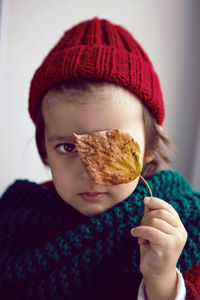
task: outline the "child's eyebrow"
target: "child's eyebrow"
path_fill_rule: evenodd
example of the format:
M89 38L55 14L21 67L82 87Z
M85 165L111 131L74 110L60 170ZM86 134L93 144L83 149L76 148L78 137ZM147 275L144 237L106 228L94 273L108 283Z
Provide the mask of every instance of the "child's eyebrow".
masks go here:
M75 142L75 141L74 137L70 136L53 136L48 138L48 142L63 141L71 141Z

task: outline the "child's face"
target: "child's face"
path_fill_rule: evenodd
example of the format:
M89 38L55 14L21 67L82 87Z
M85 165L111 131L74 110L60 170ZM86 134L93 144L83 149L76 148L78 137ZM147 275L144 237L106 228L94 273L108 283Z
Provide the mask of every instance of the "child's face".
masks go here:
M139 178L127 184L123 184L112 186L101 186L93 182L86 172L85 168L81 162L74 146L73 132L79 134L83 134L112 129L120 129L121 131L128 132L140 146L141 150L142 160L144 157L145 144L144 135L144 127L142 119L142 104L134 95L122 88L111 85L106 85L103 87L97 88L95 92L91 94L87 93L80 94L66 90L59 94L54 92L49 92L45 97L43 104L43 112L45 123L45 143L47 155L47 161L51 169L54 184L57 191L61 198L84 215L89 216L93 216L105 211L128 197L136 188ZM88 200L79 194L83 193L96 193L94 192L104 193L99 199Z

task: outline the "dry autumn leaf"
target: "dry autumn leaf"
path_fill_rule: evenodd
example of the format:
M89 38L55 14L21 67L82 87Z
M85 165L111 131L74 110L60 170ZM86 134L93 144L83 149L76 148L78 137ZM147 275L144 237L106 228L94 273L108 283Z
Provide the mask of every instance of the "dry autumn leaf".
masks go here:
M123 183L127 183L132 181L139 176L142 168L139 145L131 138L129 134L123 133L118 130L111 130L109 131L101 131L90 134L78 135L74 134L76 142L76 148L79 154L80 158L82 162L85 166L90 177L97 183L103 185L114 185Z
M141 175L142 167L140 148L138 144L130 135L119 130L109 130L105 131L101 131L88 134L78 135L73 133L76 143L76 148L79 155L80 159L85 167L89 176L93 179L95 183L106 186L122 184L131 182L139 176L144 180L150 191L150 189L147 183Z

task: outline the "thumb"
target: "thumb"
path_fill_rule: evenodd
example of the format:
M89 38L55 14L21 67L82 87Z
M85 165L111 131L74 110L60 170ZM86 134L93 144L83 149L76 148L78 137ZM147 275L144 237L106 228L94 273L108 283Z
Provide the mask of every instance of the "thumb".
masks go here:
M151 201L151 197L145 197L143 203L144 201L144 214L146 214L152 210L153 209L151 209L146 205L147 201L149 203Z

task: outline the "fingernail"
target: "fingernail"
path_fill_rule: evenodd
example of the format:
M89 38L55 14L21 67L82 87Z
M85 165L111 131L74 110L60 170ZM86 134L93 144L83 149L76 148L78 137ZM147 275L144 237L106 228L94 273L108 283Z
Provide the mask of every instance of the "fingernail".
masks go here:
M133 235L135 228L132 228L130 231L131 235Z
M150 201L150 197L145 197L145 203L148 203Z

